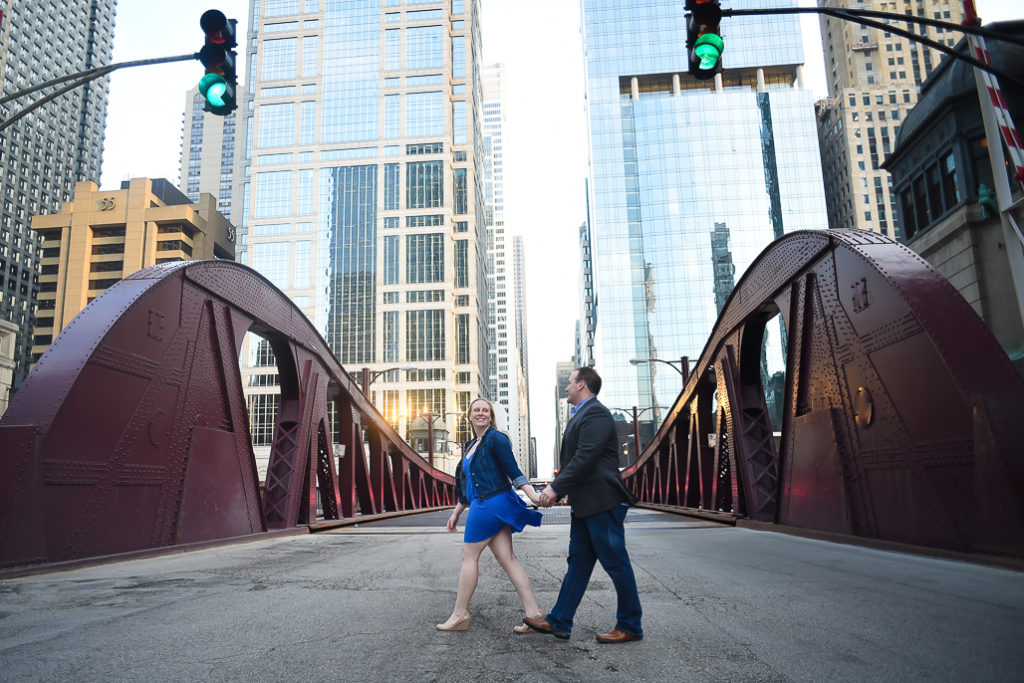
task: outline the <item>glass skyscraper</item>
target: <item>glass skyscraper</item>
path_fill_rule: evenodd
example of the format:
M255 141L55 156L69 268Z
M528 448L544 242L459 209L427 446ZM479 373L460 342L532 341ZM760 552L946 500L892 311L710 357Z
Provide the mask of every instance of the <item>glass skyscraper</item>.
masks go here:
M232 219L240 227L242 259L282 288L315 324L343 365L359 379L359 370L369 368L373 382L368 393L386 419L405 437L412 422L429 413L446 424L451 441L469 438L468 421L463 417L473 396L488 395L486 319L485 228L482 189L476 181L484 162L477 108L481 105L477 0L355 2L351 0L254 0L245 52L248 76L238 117L239 148ZM276 375L264 347L249 349L252 368L245 370L257 456L270 444ZM443 454L436 462L442 469L451 464Z
M590 228L596 299L596 367L604 378L603 403L624 413L637 405L643 422L658 424L681 390L680 374L659 363L630 364L630 360L655 358L678 363L682 356L698 358L711 332L723 297L754 258L774 239L793 230L826 228L827 224L812 93L802 87L801 25L795 16L723 19L724 70L712 80L698 81L687 74L686 31L683 3L673 0L582 0L583 26L591 152ZM765 370L769 376L781 368L780 325L769 323ZM735 9L767 6L765 2L737 0L729 5ZM771 5L795 5L784 0Z
M0 208L0 317L18 326L15 348L14 387L18 386L29 371L35 319L44 327L52 326L57 292L55 283L40 284L39 275L57 273L57 255L54 249L45 248L30 228L31 216L58 212L63 202L71 201L77 181L96 181L99 177L110 78L103 77L67 92L0 131L0 195L4 204ZM59 75L77 72L111 63L115 0L69 0L59 3L25 2L3 3L0 13L0 73L4 97ZM52 87L0 106L0 120L7 120L29 104L56 90Z

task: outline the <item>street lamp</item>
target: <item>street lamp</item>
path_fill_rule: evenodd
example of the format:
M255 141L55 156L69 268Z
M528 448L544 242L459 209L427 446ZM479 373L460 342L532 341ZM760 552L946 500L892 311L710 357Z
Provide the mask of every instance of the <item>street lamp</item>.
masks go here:
M371 372L367 367L361 368L360 379L361 388L365 396L369 396L369 385L382 375L395 370L408 371L416 370L417 366L406 365L392 367L385 369ZM355 373L348 373L352 375Z
M671 367L682 376L683 385L687 382L690 372L690 359L686 356L682 356L679 361L669 361L656 358L632 359L628 362L632 365L637 365L645 363L663 363Z
M428 411L422 413L421 417L427 418L428 460L431 467L434 467L434 453L435 449L434 434L434 421L438 418L443 419L444 416L450 415L463 416L463 411L454 411L446 412L442 415ZM447 436L448 432L446 431L445 435L447 444Z

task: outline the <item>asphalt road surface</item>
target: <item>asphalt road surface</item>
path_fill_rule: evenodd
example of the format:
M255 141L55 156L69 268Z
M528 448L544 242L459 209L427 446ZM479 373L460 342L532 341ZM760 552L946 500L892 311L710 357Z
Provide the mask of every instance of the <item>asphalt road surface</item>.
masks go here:
M644 641L603 646L593 636L614 626L615 592L606 574L597 568L568 642L539 634L515 635L511 629L523 616L514 591L494 559L485 552L468 632L437 632L433 626L449 615L455 596L461 536L444 531L445 511L308 535L273 539L0 581L0 681L936 681L1003 681L1024 679L1024 574L1009 570L737 528L636 508L627 520L627 541L644 604ZM552 606L564 571L568 534L568 509L553 508L541 528L514 535L516 551L526 567L543 609Z

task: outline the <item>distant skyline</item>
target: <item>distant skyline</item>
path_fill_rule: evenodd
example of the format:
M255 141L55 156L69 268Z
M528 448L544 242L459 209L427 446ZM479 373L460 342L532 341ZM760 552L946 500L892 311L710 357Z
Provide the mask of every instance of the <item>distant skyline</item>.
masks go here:
M578 0L482 0L483 63L503 62L506 76L505 177L505 223L510 233L525 235L532 434L537 439L538 469L542 476L551 470L555 428L553 394L556 362L571 359L578 284L578 227L585 218L584 182L589 164ZM114 188L127 177L163 177L178 183L182 126L186 92L198 82L203 70L197 61L122 70L111 75L107 129L100 187ZM184 0L170 4L121 1L117 9L113 58L115 62L197 52L203 42L198 17L212 5L240 22L239 32L244 36L249 4L243 0L219 2ZM817 96L825 96L824 70L817 16L805 15L800 18L804 36L806 82ZM977 11L986 23L1024 17L1024 7L1015 0L976 0ZM801 0L801 6L815 6L811 0ZM728 61L727 19L724 32Z

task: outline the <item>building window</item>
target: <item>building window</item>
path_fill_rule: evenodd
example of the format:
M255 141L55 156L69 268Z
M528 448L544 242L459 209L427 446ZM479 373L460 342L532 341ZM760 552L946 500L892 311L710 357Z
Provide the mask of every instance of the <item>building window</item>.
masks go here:
M399 362L399 311L385 311L383 318L383 362Z
M319 47L318 49L319 36L310 36L304 37L303 42L302 69L302 78L308 78L318 76L319 54Z
M398 210L400 207L400 164L384 164L384 210Z
M387 71L395 71L401 69L401 32L398 28L385 31L385 52L384 69Z
M268 446L272 444L273 440L274 425L278 411L280 400L280 394L253 394L248 397L248 406L250 429L253 446Z
M384 284L399 284L399 236L395 235L384 236L383 246L384 250L383 279Z
M405 133L408 138L417 137L440 136L445 133L445 100L443 92L436 91L434 92L410 93L406 95L406 114L405 121L406 129Z
M435 227L443 225L444 221L444 217L443 214L428 214L426 215L415 215L406 217L406 227Z
M267 81L291 79L297 77L298 38L285 38L284 39L268 40L263 40L261 80Z
M466 73L465 36L454 36L452 39L452 78L465 78Z
M467 103L463 100L452 102L452 116L453 144L466 144L467 140Z
M419 208L435 208L443 206L443 161L423 161L421 162L411 162L407 164L406 193L406 208L412 209Z
M444 277L444 235L440 233L407 235L406 249L407 277L406 282L413 283L443 282Z
M456 316L456 328L455 332L456 336L455 342L456 346L456 363L461 364L470 364L470 345L469 314L460 314Z
M458 288L469 287L469 282L468 245L468 240L456 240L454 252L455 266L455 279L454 286Z
M406 360L410 362L439 361L444 359L445 334L444 329L445 310L412 310L406 312Z
M290 287L290 251L291 244L287 242L265 242L252 245L252 267L269 280L278 288L283 290Z
M942 165L942 177L943 195L945 203L947 209L959 204L961 200L961 195L957 177L955 158L953 154L949 152L943 160Z
M444 65L444 55L443 26L427 26L425 27L413 27L406 30L406 69L412 70L416 69L439 68Z
M284 170L257 173L256 184L256 199L254 209L254 218L260 218L283 217L291 215L291 171Z
M467 169L463 168L458 168L454 170L454 214L464 214L468 213L468 190Z

